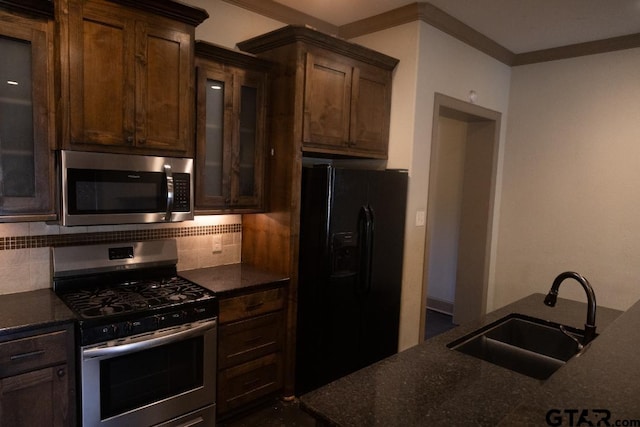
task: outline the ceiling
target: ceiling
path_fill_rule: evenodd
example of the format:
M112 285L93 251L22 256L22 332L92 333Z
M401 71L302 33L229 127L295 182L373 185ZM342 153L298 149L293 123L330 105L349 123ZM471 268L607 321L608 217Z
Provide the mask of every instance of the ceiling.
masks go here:
M640 33L640 0L429 0L428 2L516 54L627 35ZM416 2L408 0L273 0L276 2L339 27L340 26L383 13Z

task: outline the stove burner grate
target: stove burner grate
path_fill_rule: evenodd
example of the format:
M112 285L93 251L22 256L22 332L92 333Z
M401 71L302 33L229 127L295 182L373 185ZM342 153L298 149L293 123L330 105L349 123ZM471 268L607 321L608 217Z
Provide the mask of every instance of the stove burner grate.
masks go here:
M85 319L96 318L125 313L141 311L195 301L205 298L210 298L211 294L204 288L185 279L176 276L167 279L132 281L106 287L82 288L67 292L61 295L62 299L79 315Z

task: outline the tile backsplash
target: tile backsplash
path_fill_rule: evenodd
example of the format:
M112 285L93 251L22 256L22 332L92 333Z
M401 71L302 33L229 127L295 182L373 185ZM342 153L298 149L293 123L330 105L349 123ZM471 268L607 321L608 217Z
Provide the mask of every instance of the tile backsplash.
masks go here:
M240 215L217 215L215 216L197 216L194 221L176 223L115 226L79 227L65 227L43 223L14 223L0 224L0 295L51 287L50 247L65 246L125 242L170 238L176 238L179 254L178 271L214 266L239 263L241 259L242 224Z

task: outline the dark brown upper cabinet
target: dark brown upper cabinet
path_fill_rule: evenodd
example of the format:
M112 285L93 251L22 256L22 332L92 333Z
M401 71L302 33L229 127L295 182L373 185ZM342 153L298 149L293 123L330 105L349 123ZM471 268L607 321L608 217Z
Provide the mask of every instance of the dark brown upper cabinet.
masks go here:
M304 150L378 158L386 158L388 145L391 80L390 73L372 66L360 65L356 67L352 61L345 61L342 57L328 53L315 54L309 51L306 56L305 73L305 88L303 126L303 144Z
M0 222L17 221L41 221L55 219L53 161L52 150L55 135L54 80L54 26L52 9L49 1L31 1L19 3L0 0L0 55L3 59L0 64L0 74L3 78L0 82Z
M268 72L272 64L258 58L199 40L196 45L197 84L196 131L196 212L201 213L258 212L264 210L264 175L266 148L266 121Z
M194 70L193 49L195 26L208 17L205 11L172 1L78 0L62 0L55 3L60 18L62 95L68 94L68 114L62 117L62 146L69 149L126 153L192 156L194 151Z
M238 44L242 50L272 59L280 58L285 66L290 66L292 58L296 58L295 70L299 85L295 87L302 99L295 102L295 109L302 108L299 112L293 111L301 125L301 140L303 152L310 155L358 157L380 159L387 159L391 100L392 73L398 61L373 50L303 27L289 26Z

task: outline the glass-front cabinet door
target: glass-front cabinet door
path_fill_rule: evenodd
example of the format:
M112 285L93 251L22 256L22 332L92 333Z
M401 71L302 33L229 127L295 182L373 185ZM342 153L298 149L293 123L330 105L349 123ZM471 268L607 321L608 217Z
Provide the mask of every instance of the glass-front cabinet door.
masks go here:
M0 221L44 220L56 218L51 198L54 186L52 144L54 116L51 104L53 83L51 38L53 33L52 24L49 20L37 18L31 19L0 10L0 55L3 59L0 63Z
M238 114L239 118L238 122L239 128L237 154L238 163L237 172L237 187L234 192L236 198L234 203L245 206L257 206L259 202L258 198L261 191L262 180L257 179L262 175L262 157L258 154L263 151L262 142L264 138L262 134L264 127L262 123L260 104L263 90L259 80L245 74L237 78L239 90L240 101Z
M246 55L215 46L198 42L196 46L197 60L197 91L196 210L200 213L243 212L256 212L264 209L263 192L265 147L266 73L226 64L221 57L214 61L209 56L213 53L245 57ZM203 44L206 49L206 55L202 55Z
M198 147L196 161L198 168L196 179L197 204L206 207L224 206L230 203L230 150L224 141L231 138L231 128L225 121L229 122L229 113L225 113L225 106L230 109L232 102L232 82L227 80L227 76L221 72L199 68L198 73L199 86L198 91L199 99L202 98L202 105L198 105Z

